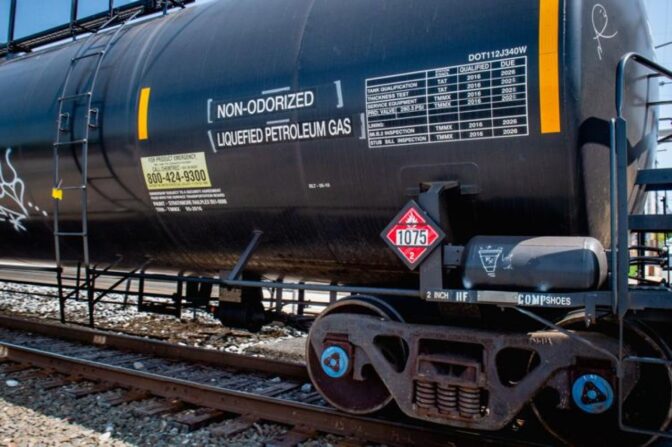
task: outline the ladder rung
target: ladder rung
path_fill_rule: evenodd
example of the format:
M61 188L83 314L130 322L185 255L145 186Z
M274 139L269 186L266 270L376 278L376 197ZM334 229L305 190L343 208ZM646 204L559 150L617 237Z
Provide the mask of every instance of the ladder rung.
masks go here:
M106 51L97 51L99 52L95 52L79 56L72 58L72 62L74 62L91 57L97 56L101 56L106 53L104 52Z
M658 233L672 232L672 215L631 215L629 218L629 226L631 231L642 232L660 232Z
M93 92L88 92L65 96L59 98L58 100L62 102L79 98L91 96Z
M672 190L672 169L662 169L650 169L640 170L637 175L636 184L645 186L646 191L659 191Z
M54 143L54 146L58 147L63 146L74 145L85 144L89 141L86 139L78 139L80 140L75 140L63 142L58 142Z
M61 237L82 237L87 236L87 233L81 232L58 232L53 234L56 236Z

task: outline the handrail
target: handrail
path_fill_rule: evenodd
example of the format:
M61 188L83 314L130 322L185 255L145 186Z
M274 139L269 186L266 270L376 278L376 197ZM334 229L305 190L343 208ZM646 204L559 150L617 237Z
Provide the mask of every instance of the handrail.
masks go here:
M610 121L610 156L611 212L612 260L617 258L617 264L612 266L612 289L614 309L617 313L619 325L618 378L618 420L620 428L625 431L655 436L672 437L669 433L662 432L662 428L658 431L627 426L624 419L623 405L624 395L622 383L624 374L623 363L626 355L624 341L624 327L626 314L630 310L629 269L629 233L628 184L627 178L628 170L628 152L627 121L623 115L625 88L625 73L629 63L632 62L652 71L658 75L672 79L672 71L649 59L637 53L628 53L619 62L616 75L616 93L615 102L617 118ZM658 106L653 104L647 102L647 106ZM618 251L614 257L615 247ZM613 279L614 271L617 277Z
M627 181L619 181L622 177L627 179L628 159L627 122L623 115L625 98L626 69L630 63L635 63L648 69L660 76L672 79L672 71L638 53L631 52L622 57L617 67L615 104L617 116L610 124L610 168L612 195L610 202L611 208L612 269L616 274L617 278L612 278L612 284L614 296L614 311L618 311L621 316L627 309L628 300L624 301L622 295L629 290L628 277L629 263L628 198ZM613 247L618 248L615 255ZM617 263L613 264L613 259L617 259ZM614 186L617 190L614 195Z
M618 185L617 180L617 165L616 142L616 119L610 119L610 152L609 156L610 160L610 230L611 248L610 252L612 273L611 274L611 283L613 298L612 310L614 314L617 314L619 306L618 285L618 276L617 272L619 247L617 246L618 236L618 230L617 215L616 211L618 207L617 190Z
M632 52L625 55L620 61L617 69L616 86L616 109L618 118L622 118L623 105L624 101L625 81L625 70L630 61L636 62L641 65L670 79L672 79L672 71L653 61L637 53Z

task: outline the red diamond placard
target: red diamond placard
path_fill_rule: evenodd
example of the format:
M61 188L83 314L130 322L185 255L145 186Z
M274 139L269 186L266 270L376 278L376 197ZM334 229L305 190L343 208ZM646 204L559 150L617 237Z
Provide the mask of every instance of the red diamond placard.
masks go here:
M414 270L421 262L427 256L438 246L445 236L441 229L436 225L415 201L410 201L393 220L381 234L381 236L410 269Z

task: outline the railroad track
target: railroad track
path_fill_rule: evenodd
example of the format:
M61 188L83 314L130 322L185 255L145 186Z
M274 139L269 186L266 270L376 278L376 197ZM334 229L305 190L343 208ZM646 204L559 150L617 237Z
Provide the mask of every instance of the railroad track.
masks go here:
M163 342L93 330L0 316L0 361L6 363L4 373L24 371L31 368L38 374L54 375L54 379L48 383L48 388L70 385L74 382L94 383L70 391L77 397L114 390L120 391L106 403L111 406L134 401L148 400L145 416L184 409L185 405L196 406L197 410L175 421L192 430L206 425L213 428L213 433L230 436L248 428L259 420L290 426L290 430L272 445L294 445L323 433L333 434L368 442L397 445L448 446L462 447L488 445L540 445L495 435L484 436L411 421L403 417L388 418L360 417L342 413L328 406L309 384L306 368L298 364L170 344ZM156 397L164 399L157 403Z

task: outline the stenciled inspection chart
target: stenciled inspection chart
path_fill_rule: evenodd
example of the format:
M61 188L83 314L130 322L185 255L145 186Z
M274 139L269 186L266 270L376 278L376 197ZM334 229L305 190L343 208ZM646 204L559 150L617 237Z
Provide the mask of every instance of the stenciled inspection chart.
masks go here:
M368 141L371 148L520 136L528 135L528 123L527 56L509 58L368 79L366 83L366 104Z

